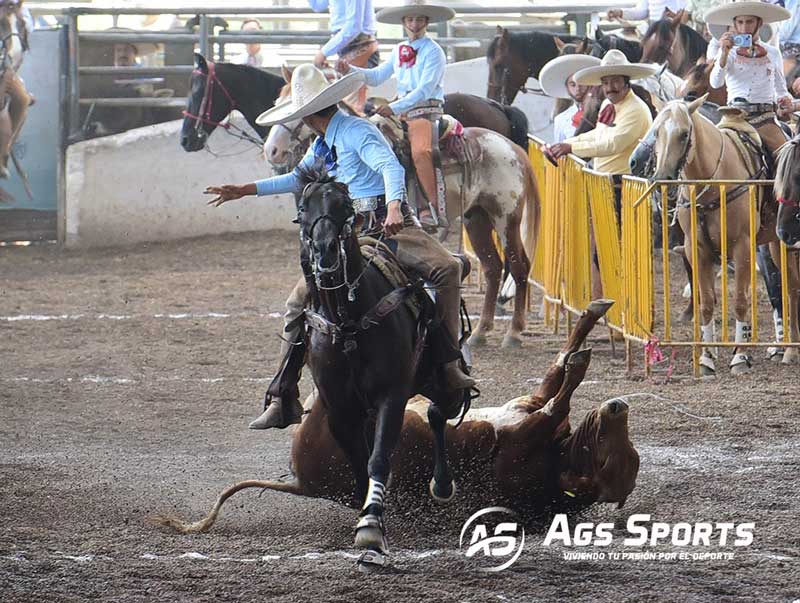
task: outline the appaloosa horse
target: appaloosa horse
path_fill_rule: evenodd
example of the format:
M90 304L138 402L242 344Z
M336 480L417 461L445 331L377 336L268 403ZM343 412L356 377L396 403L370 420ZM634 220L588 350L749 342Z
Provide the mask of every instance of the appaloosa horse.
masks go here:
M205 148L209 137L217 127L223 128L230 134L251 142L260 147L270 128L257 125L255 119L267 108L273 105L285 83L282 78L250 66L208 61L201 55L195 52L195 69L191 75L190 89L181 132L181 146L188 152L196 152ZM233 110L239 111L262 140L254 139L249 133L225 120Z
M765 177L752 166L759 161L746 158L750 151L739 145L737 133L729 129L719 129L698 111L706 99L702 97L691 102L672 101L663 108L634 154L652 155L655 163L654 180L674 180L679 178L699 180L745 180ZM701 326L703 341L713 341L715 337L714 309L716 300L713 271L714 262L718 255L721 235L719 198L714 188L706 187L698 191L697 206L699 225L695 233L691 230L689 204L684 201L678 209L678 218L685 236L684 249L687 260L692 263L691 240L696 237L698 250L698 265L692 267L698 274ZM747 187L730 187L727 198L727 244L734 267L734 311L736 319L736 343L750 340L751 328L748 319L747 293L750 279L750 231ZM771 195L763 194L762 211L756 215L757 244L769 243L773 259L777 261L775 222L777 209ZM751 360L743 347L736 347L731 362L731 371L735 374L750 371ZM790 316L796 317L800 276L795 268L787 275L790 286ZM703 348L700 360L702 375L715 374L715 351L709 346ZM797 358L796 348L788 348L783 356L783 363L793 363ZM792 320L790 336L791 342L800 341L797 320Z
M518 347L522 344L521 334L525 326L528 275L535 248L540 212L540 203L534 174L526 153L517 145L495 132L482 128L464 127L463 142L453 145L468 152L459 159L446 149L450 146L445 143L442 154L445 177L447 213L450 219L462 218L471 243L480 261L487 285L480 319L469 341L473 347L486 344L486 334L494 328L495 307L503 271L503 264L494 242L493 233L497 233L508 263L508 268L517 286L514 296L514 314L502 343L502 347ZM313 133L300 119L272 129L264 146L265 154L269 161L278 160L281 170L292 169L307 148ZM402 129L396 119L385 119L375 115L374 119L395 149L400 148ZM288 85L283 93L284 97L289 94ZM290 79L288 71L284 76Z

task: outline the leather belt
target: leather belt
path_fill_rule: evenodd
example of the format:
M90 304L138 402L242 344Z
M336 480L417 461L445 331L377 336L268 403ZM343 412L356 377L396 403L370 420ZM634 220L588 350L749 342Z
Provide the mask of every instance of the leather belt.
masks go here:
M758 114L770 112L774 112L776 109L775 103L731 103L730 106L743 110L749 115L752 114Z

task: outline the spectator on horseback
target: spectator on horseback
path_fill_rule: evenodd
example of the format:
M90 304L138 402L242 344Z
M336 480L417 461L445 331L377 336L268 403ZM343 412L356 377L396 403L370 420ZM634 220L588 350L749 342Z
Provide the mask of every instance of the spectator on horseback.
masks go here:
M428 281L436 290L436 307L442 326L434 336L442 339L447 358L442 360L444 382L453 391L471 388L476 382L461 370L457 345L459 332L461 262L447 251L440 243L422 231L410 212L406 200L404 171L389 145L376 126L367 120L338 110L337 104L365 83L362 73L353 73L331 83L322 71L309 63L295 68L291 80L291 101L268 110L256 119L259 125L274 125L300 119L318 135L295 170L290 173L243 185L210 186L205 192L216 196L209 204L217 206L229 201L252 195L264 196L290 192L300 193L303 173L321 166L337 181L347 185L356 210L363 218L368 230L382 226L385 236L390 237L398 263L410 274ZM269 388L267 401L276 394L281 403L270 403L262 415L250 424L252 429L282 428L300 421L302 412L297 384L300 378L299 367L286 376L292 383L281 391L290 391L288 395L278 395ZM286 359L293 349L303 344L300 319L308 296L306 281L303 277L289 296L285 318L287 337L282 347L282 357ZM286 368L288 361L282 367L280 375Z
M684 9L686 4L685 0L639 0L636 7L629 9L609 9L606 16L610 20L618 19L635 20L647 20L651 22L657 21L664 18L674 18L680 10Z
M372 0L308 0L310 6L315 12L330 11L330 28L332 36L316 53L313 61L314 65L320 68L327 66L328 58L334 55L358 67L375 67L381 62L378 50L378 42L375 36L377 31L375 16ZM344 102L358 112L363 113L366 97L366 85L357 90Z
M763 24L781 21L790 17L790 13L782 7L766 3L765 2L735 2L712 9L706 16L709 25L732 26L732 31L727 31L718 38L720 46L710 77L710 85L715 88L727 86L728 104L744 111L747 120L757 131L768 150L773 154L788 139L776 120L776 116L783 117L792 111L792 98L787 89L780 52L770 45L759 43L759 33Z
M631 89L630 81L654 75L660 69L657 65L630 63L621 51L613 49L606 54L599 65L585 68L573 75L576 84L588 86L601 86L606 97L601 106L595 129L568 139L549 148L550 153L556 158L571 153L586 158L594 158L594 170L615 175L615 182L621 181L621 175L630 173L629 158L633 150L652 125L652 118L648 107Z
M423 0L406 0L402 6L382 9L377 16L379 23L402 24L408 35L408 42L401 43L393 50L391 60L371 69L360 69L343 60L337 63L337 70L347 74L352 69L362 72L369 86L377 86L396 75L398 99L378 109L377 113L385 117L399 115L407 124L413 164L421 187L431 209L419 208L419 218L424 226L435 228L439 223L430 210L441 209L434 159L434 145L438 145L438 136L433 127L443 113L444 98L443 81L447 61L443 49L433 40L426 35L428 24L450 20L455 14L451 8L433 4ZM446 217L440 211L439 221Z
M573 75L583 68L600 65L600 58L579 54L571 54L558 57L548 62L541 70L539 80L542 90L549 96L560 99L566 99L572 101L568 108L555 116L553 122L553 138L556 143L560 143L574 136L577 129L583 117L583 102L589 90L588 86L576 84Z

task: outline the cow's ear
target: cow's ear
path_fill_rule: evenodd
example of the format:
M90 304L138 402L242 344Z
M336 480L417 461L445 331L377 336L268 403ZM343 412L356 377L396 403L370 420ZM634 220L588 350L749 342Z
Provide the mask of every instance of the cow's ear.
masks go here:
M208 67L207 62L205 58L202 54L196 52L194 55L195 67L199 70L204 73L208 73Z

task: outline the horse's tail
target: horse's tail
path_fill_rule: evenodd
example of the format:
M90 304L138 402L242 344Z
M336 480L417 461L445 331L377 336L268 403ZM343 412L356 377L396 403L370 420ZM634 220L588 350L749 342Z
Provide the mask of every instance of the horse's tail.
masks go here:
M528 130L529 124L528 119L524 112L517 107L507 106L502 106L503 111L511 125L510 135L510 139L515 143L521 147L527 152L528 150Z
M300 495L305 493L298 481L288 482L265 481L255 480L246 480L235 484L223 490L208 515L201 520L193 523L187 523L172 515L159 514L149 517L148 521L154 525L171 529L181 533L203 533L209 530L215 522L222 506L227 499L241 490L249 488L260 488Z
M526 184L527 194L524 201L522 221L521 225L523 237L523 245L531 266L533 266L540 225L541 207L539 192L534 172L528 161L529 169L526 170Z

